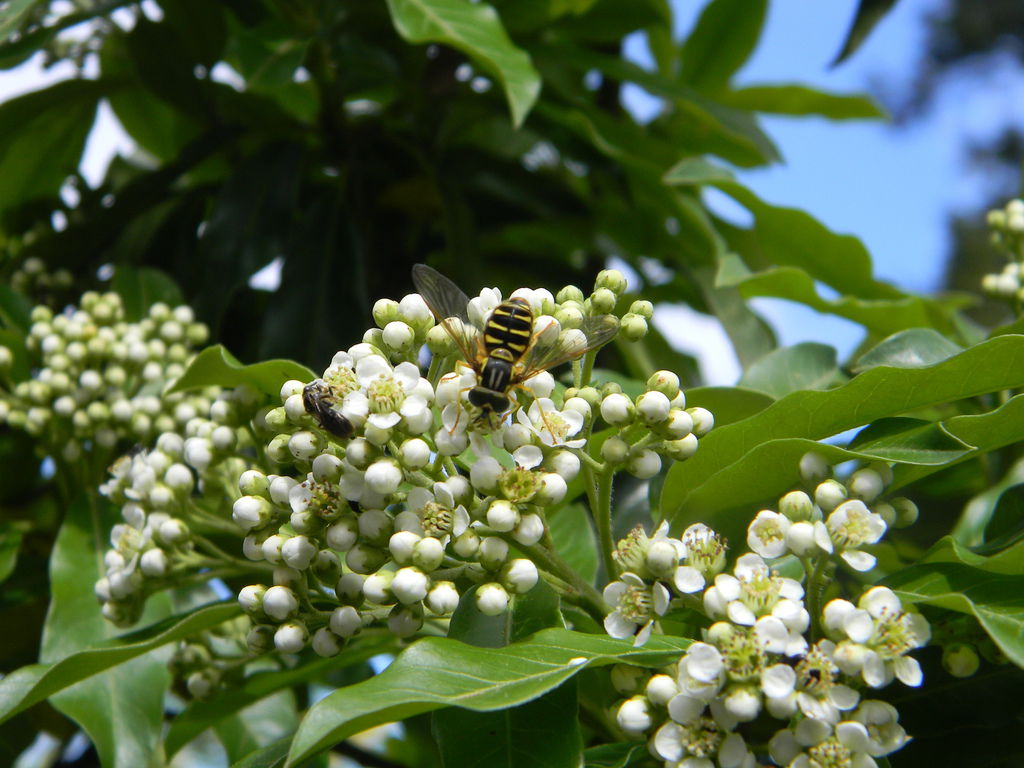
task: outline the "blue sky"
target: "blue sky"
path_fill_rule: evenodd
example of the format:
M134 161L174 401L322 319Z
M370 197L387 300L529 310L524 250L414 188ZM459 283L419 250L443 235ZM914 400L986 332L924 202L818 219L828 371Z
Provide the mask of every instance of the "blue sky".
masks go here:
M807 210L833 230L858 236L872 254L877 276L914 292L935 291L940 285L948 248L947 217L950 211L966 209L981 200L982 180L966 175L961 154L965 137L984 138L1005 121L1024 122L1024 82L1009 66L982 79L955 78L923 118L906 127L896 127L886 121L830 121L818 118L764 118L764 127L781 148L785 164L739 173L741 179L768 202ZM758 49L738 75L739 84L801 83L836 92L871 91L873 83L899 91L909 85L925 43L925 14L942 7L941 0L903 0L886 16L854 56L833 70L829 68L856 10L857 0L808 1L774 0ZM849 355L861 338L860 330L850 323L778 300L758 299L754 306L774 325L783 344L812 340L828 343ZM683 308L663 312L661 328L679 344L701 354L710 382L733 383L739 371L733 357L724 350L724 334ZM675 3L683 35L690 29L705 3ZM631 52L642 60L644 52L639 45ZM692 323L702 324L699 334L692 333Z

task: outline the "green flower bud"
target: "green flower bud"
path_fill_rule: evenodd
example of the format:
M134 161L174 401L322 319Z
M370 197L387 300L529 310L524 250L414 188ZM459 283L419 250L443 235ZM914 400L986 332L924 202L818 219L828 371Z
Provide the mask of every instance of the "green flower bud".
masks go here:
M653 305L650 301L644 300L636 300L630 305L629 313L635 314L640 316L649 321L653 317L654 309Z
M569 329L578 328L582 325L584 318L584 314L583 309L574 304L565 304L556 311L554 316L563 330Z
M617 299L616 293L606 288L599 288L590 296L590 305L593 313L600 314L608 314L614 311Z
M976 673L980 665L980 659L975 649L971 646L964 643L955 643L943 648L942 663L947 672L954 677L962 678L971 677Z
M891 498L891 503L896 511L896 516L895 527L902 528L910 526L917 520L919 513L918 506L911 500L904 497Z
M632 313L628 313L622 317L620 325L620 332L627 341L636 342L642 339L648 333L648 325L646 319L637 314Z
M812 519L814 512L814 505L812 500L805 492L797 490L786 494L780 500L778 506L780 512L793 522L807 521Z
M646 387L648 391L655 391L660 392L671 400L676 397L680 390L680 383L679 378L675 373L665 370L660 370L652 374L647 381Z
M594 386L587 386L578 390L574 396L581 398L589 404L593 408L599 407L601 400L601 394ZM570 397L570 396L567 391L565 398L567 401Z
M618 270L612 269L607 269L599 272L595 282L595 290L603 288L608 290L619 296L627 290L627 281L625 275Z
M449 334L442 325L435 325L426 333L426 343L429 349L434 355L443 356L448 356L456 352L456 347L454 342Z
M602 444L601 451L602 458L610 464L615 465L623 464L629 457L629 446L626 441L618 437L613 436L609 438Z
M381 330L389 323L399 319L399 306L398 302L391 299L383 298L375 302L372 310L372 314L374 321Z
M287 434L278 434L268 443L266 453L268 457L274 462L278 464L285 464L289 463L294 459L289 449L289 442L290 436Z
M582 304L585 298L581 289L574 285L567 285L560 290L556 295L556 303L563 304L570 301Z

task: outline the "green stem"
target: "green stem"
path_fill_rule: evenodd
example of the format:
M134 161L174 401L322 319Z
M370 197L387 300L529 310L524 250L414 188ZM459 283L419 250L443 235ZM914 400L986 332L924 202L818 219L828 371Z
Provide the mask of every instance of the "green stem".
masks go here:
M831 561L826 553L819 554L809 575L806 593L807 599L807 608L811 618L811 634L812 640L816 640L824 635L821 624L822 614L822 603L825 591L831 579L828 572ZM807 566L805 562L805 571Z
M592 513L598 533L602 559L607 580L612 581L618 576L618 569L613 557L614 545L612 530L612 513L611 502L613 470L607 468L596 476L596 498L591 497ZM594 473L588 466L586 470L588 483L594 485Z
M599 623L603 622L605 615L605 607L600 592L592 585L587 582L555 551L539 544L527 546L515 541L507 536L508 541L529 556L543 571L557 579L559 590L588 613Z
M591 380L594 366L598 350L594 349L588 352L584 355L582 369L579 382L578 387L584 387L589 385Z

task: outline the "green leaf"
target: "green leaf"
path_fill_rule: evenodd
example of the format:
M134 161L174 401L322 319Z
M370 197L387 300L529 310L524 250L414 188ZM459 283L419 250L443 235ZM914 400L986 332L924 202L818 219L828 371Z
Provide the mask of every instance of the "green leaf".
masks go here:
M552 765L578 765L583 744L579 728L576 680L568 680L557 688L531 701L500 711L477 712L454 707L439 710L433 714L432 729L444 764L464 768L490 768L501 765L541 768ZM450 625L449 637L467 642L477 647L497 648L545 628L563 625L558 596L550 586L542 582L529 592L515 599L510 610L498 616L486 616L477 609L474 591L465 594Z
M172 307L180 305L183 301L180 290L172 278L162 271L151 267L134 267L127 265L117 265L110 288L121 296L125 311L125 319L130 322L137 322L146 316L151 305L158 302L162 302Z
M292 742L293 737L289 736L264 747L256 750L240 760L232 764L232 768L277 768L283 766Z
M205 730L216 725L221 719L234 715L264 698L278 692L315 679L327 671L341 669L360 664L390 648L390 641L383 641L349 647L338 657L321 659L289 669L251 674L241 684L222 691L208 699L194 701L173 719L165 741L168 758L172 756L186 744Z
M721 427L747 418L765 409L776 399L765 393L738 387L709 387L690 388L685 393L687 407L702 407L713 413L715 425Z
M1015 462L1000 480L972 498L965 504L959 519L950 534L957 543L966 547L979 546L985 542L987 527L999 507L1002 496L1007 490L1024 484L1024 459Z
M271 360L244 366L223 345L213 345L200 352L169 391L178 392L211 386L233 387L245 384L266 395L277 395L283 383L290 379L310 381L317 376L304 366L289 360Z
M42 0L8 0L0 12L0 41L6 41L12 32L16 30L28 14L32 11L34 6L39 5Z
M942 467L969 453L969 447L952 438L936 424L925 424L859 446L854 450L800 438L777 439L764 442L750 449L740 460L719 469L684 496L685 503L673 506L672 493L676 499L681 489L674 475L675 466L670 472L662 496L662 510L675 512L667 517L677 522L676 527L698 520L706 522L731 540L739 539L750 518L729 513L763 502L771 502L800 484L799 460L806 453L813 450L834 465L848 460L900 462Z
M680 637L654 636L645 647L635 648L631 642L598 635L587 635L562 629L550 629L537 633L531 639L499 649L478 648L445 638L424 638L411 645L383 672L370 680L338 690L313 706L301 722L287 763L293 767L329 746L370 727L450 705L480 711L490 711L515 706L543 695L588 667L619 663L659 666L677 659L690 641Z
M585 768L626 768L637 763L648 755L646 745L633 742L622 742L591 747L585 751Z
M0 526L0 583L6 580L13 571L16 565L22 539L22 532L9 522L2 522Z
M725 182L733 182L735 178L731 171L713 163L702 157L692 157L682 160L666 172L663 179L666 184L680 186L695 186Z
M955 416L942 422L942 429L961 441L976 448L956 461L966 461L993 450L1020 442L1024 429L1024 393L1012 398L998 408L987 413ZM936 471L937 467L896 467L894 482L890 488L894 490L911 484ZM966 535L966 529L960 527L967 524L965 519L956 528L961 533ZM969 536L963 540L968 544L979 543ZM998 338L1024 338L1020 336Z
M413 43L439 43L449 45L461 51L489 73L498 78L503 85L515 126L520 126L537 99L541 86L541 80L528 55L510 40L495 9L486 3L472 3L467 0L388 0L388 6L395 28L406 41Z
M868 94L832 94L797 84L752 86L720 94L718 98L722 103L736 108L765 113L798 116L818 115L835 120L884 118L886 114Z
M76 79L62 82L7 101L0 106L0 211L10 212L28 203L55 198L65 179L77 169L99 100L110 88L104 81Z
M921 559L919 564L930 563L955 563L998 574L1024 576L1024 540L1019 542L991 556L976 553L958 541L952 536L945 536L933 545Z
M27 708L72 685L162 646L218 625L239 615L239 609L233 601L209 605L184 614L171 617L149 627L100 643L94 647L68 654L55 663L31 665L12 672L0 681L0 723ZM99 612L93 598L83 607ZM83 579L91 590L91 580Z
M737 386L761 391L778 398L800 389L825 389L835 383L839 373L835 349L828 345L806 342L794 346L776 349L759 359L745 371Z
M869 368L883 365L901 368L918 368L932 365L962 352L963 348L949 340L945 336L930 328L913 328L892 335L859 357L853 365L852 370L858 373Z
M700 515L710 510L731 508L733 494L741 490L736 483L726 488L716 478L764 443L787 438L822 439L885 417L899 415L921 408L990 392L1024 385L1024 336L1001 336L968 349L960 354L927 368L903 369L882 366L870 369L838 388L822 392L812 391L791 393L748 419L712 431L701 439L697 454L685 462L673 465L669 471L662 497L662 516L672 520L682 515ZM719 498L709 497L705 486L714 481L721 490ZM961 432L946 428L954 437L973 445Z
M747 60L756 46L760 36L767 8L767 0L713 0L705 6L692 32L683 45L680 54L680 80L706 93L716 93L724 89L732 76Z
M43 632L40 655L42 661L67 671L69 663L89 661L89 677L48 697L51 705L80 725L95 747L103 765L114 768L147 766L155 759L163 721L163 702L171 678L167 668L168 653L130 654L131 659L119 658L119 669L94 674L111 660L108 652L99 663L82 653L109 638L115 629L101 615L93 590L94 582L106 572L102 561L110 526L119 516L111 505L92 498L82 498L68 508L50 559L51 601ZM167 594L149 596L143 619L163 618L171 608ZM36 684L30 692L38 694L39 688Z
M861 324L877 337L885 337L909 328L921 326L935 326L944 330L952 330L953 326L949 311L927 298L904 295L899 297L866 299L853 295L845 295L833 300L824 298L819 294L813 277L802 267L772 267L753 274L734 254L729 254L722 260L716 280L717 285L735 287L744 298L769 296L802 303L821 313L833 314Z
M842 46L831 66L837 66L851 56L861 46L875 26L895 4L896 0L860 0L856 14Z
M32 304L29 299L6 284L0 284L0 321L9 328L27 331L31 324L31 314Z
M233 763L248 756L255 750L278 743L283 738L289 738L296 728L298 720L295 693L290 690L281 690L250 705L243 711L222 717L213 726L218 739L226 751L229 762Z
M902 601L920 606L927 605L974 616L1003 653L1018 666L1024 667L1024 576L1013 576L953 563L930 563L914 565L889 576L884 583L895 591Z
M598 566L597 539L586 507L579 504L569 504L549 514L548 519L549 529L555 549L566 562L588 583L592 583L596 576Z

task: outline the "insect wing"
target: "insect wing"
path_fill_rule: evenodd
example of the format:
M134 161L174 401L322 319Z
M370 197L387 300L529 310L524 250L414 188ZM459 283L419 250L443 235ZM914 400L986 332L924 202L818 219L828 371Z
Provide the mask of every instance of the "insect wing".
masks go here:
M459 347L467 363L475 366L479 351L479 330L469 321L467 310L469 300L465 293L452 281L427 265L417 264L412 269L413 283L437 320Z
M522 371L515 376L517 381L525 380L540 372L577 358L589 351L603 345L612 339L618 330L618 320L612 315L587 316L578 329L562 331L557 342L547 345L535 343L527 352L524 359Z
M452 281L429 266L422 264L417 264L412 267L412 279L417 290L423 298L439 323L450 317L454 317L469 323L467 309L470 298Z

